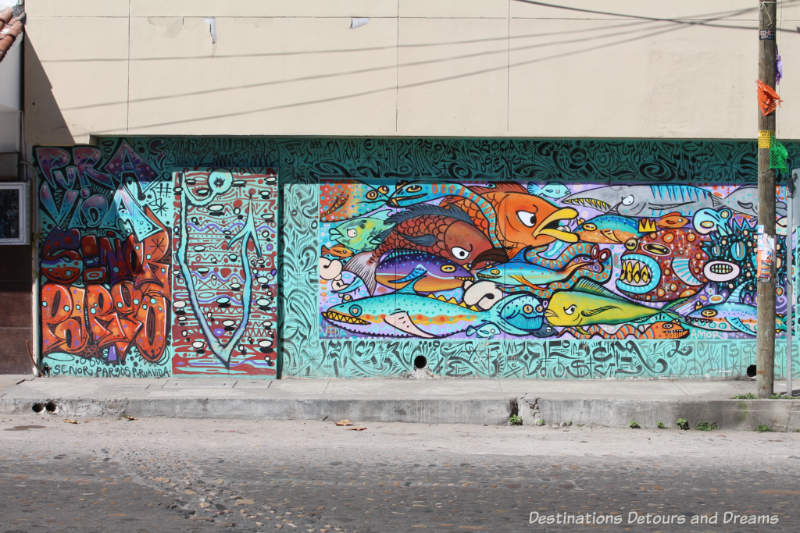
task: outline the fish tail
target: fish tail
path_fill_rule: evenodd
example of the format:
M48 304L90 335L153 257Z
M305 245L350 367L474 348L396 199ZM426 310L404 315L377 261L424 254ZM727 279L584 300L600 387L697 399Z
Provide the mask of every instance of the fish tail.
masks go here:
M677 320L681 320L682 316L675 310L679 308L688 301L692 297L685 297L671 302L663 307L660 311L666 314L672 318Z
M377 260L373 260L373 252L362 252L352 257L344 266L344 270L352 273L361 279L366 287L370 295L374 294L377 284L376 278Z

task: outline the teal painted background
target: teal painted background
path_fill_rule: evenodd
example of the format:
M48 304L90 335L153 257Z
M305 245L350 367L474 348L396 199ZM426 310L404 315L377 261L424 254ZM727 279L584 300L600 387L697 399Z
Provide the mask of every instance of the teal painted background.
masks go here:
M160 179L171 183L170 171L186 167L229 167L274 168L280 177L279 320L279 346L278 373L287 376L335 376L350 377L400 375L412 370L415 357L424 355L432 372L440 375L534 378L575 378L674 376L741 376L754 360L755 340L722 341L711 339L661 341L603 340L420 340L321 339L319 312L319 182L347 178L391 181L419 179L477 181L522 181L608 184L658 183L755 184L757 169L755 141L552 140L311 138L127 138L133 148L158 146L161 156L152 164L160 174ZM103 138L97 147L109 158L120 139ZM775 372L782 376L785 357L780 342ZM785 143L792 157L800 153L800 144Z

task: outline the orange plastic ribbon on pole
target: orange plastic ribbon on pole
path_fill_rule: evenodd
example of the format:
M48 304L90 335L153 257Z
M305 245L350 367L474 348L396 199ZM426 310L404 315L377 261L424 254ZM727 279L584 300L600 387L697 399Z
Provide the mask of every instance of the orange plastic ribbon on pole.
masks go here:
M782 101L777 93L773 88L759 80L757 80L758 88L757 90L759 107L763 116L766 116L775 111L778 105Z

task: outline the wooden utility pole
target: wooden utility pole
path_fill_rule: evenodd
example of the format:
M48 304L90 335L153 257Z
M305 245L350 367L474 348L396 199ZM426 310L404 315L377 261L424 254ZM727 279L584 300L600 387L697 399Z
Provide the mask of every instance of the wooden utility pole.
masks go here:
M776 319L776 306L775 256L768 277L763 277L757 281L757 393L759 398L766 398L773 393ZM775 171L770 168L770 152L768 144L762 141L758 147L758 214L759 234L763 233L766 237L759 245L764 241L774 243L776 218L776 186ZM776 1L759 1L759 80L773 89L776 84ZM766 136L764 132L769 132L769 139L775 139L776 111L766 116L759 112L759 138L763 140Z

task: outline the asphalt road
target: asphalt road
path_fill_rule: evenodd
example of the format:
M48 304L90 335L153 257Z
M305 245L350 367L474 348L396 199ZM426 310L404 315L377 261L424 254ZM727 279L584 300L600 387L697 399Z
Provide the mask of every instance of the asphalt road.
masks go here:
M72 425L57 414L0 417L0 532L137 532L288 531L305 532L504 531L781 532L800 532L800 433L778 433L530 427L442 426L375 423L360 432L326 422L141 419L83 419Z

